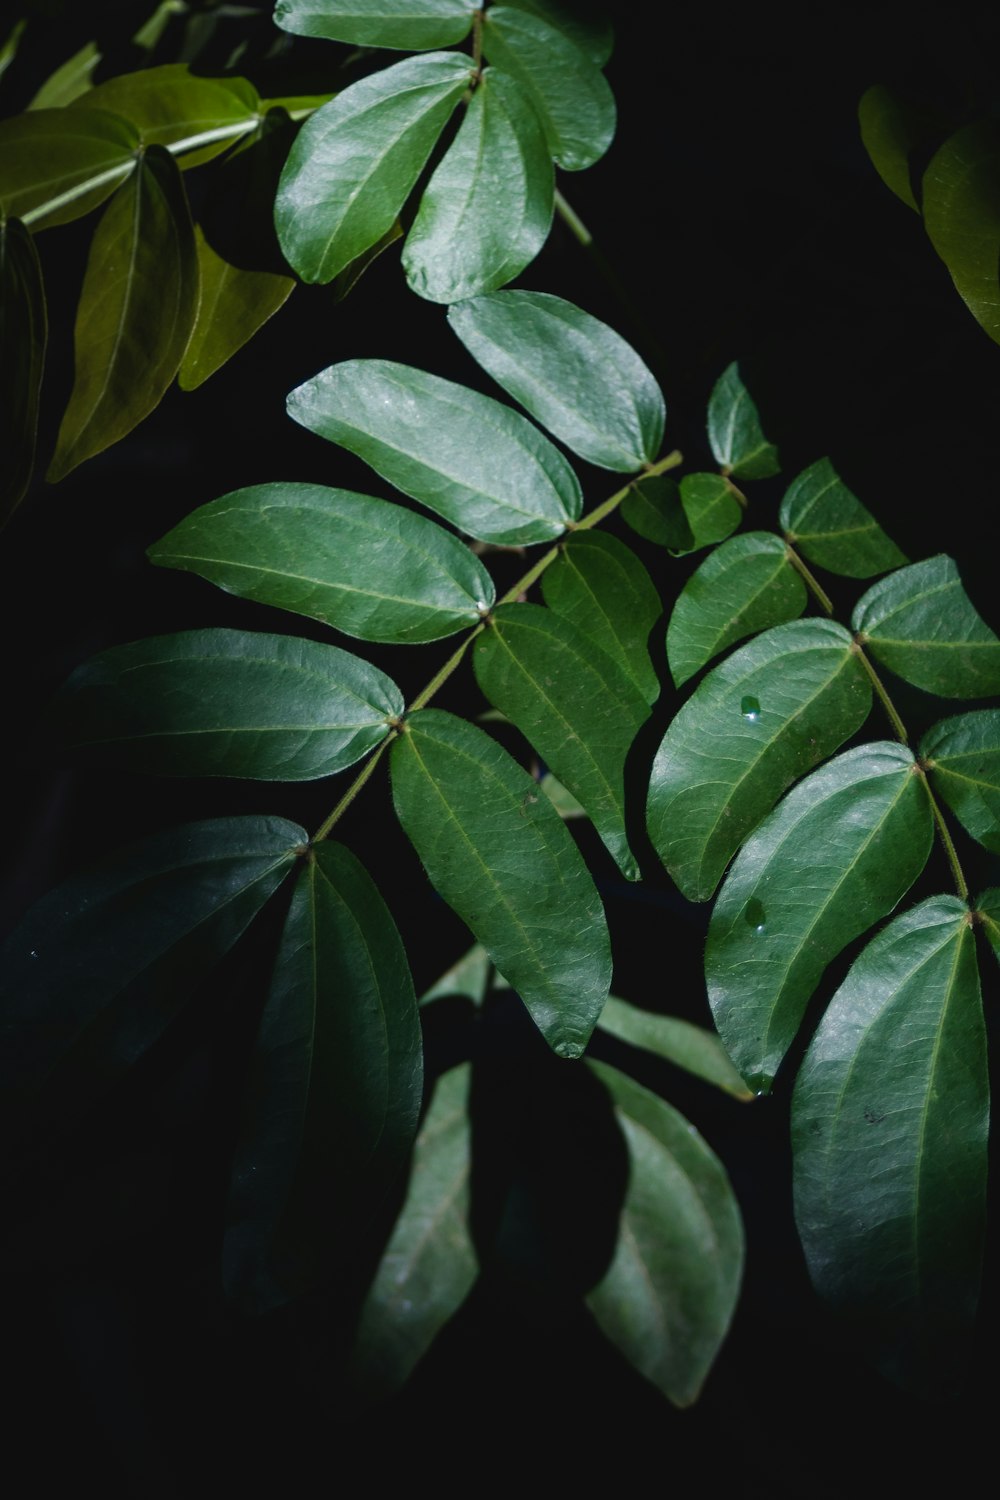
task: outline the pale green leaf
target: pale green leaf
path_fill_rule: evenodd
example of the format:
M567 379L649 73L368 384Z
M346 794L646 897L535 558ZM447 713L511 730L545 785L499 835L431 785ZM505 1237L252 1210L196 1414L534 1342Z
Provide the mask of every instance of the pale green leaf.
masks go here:
M194 229L201 291L196 322L178 374L179 386L185 390L194 390L226 363L283 305L295 287L294 279L270 272L244 269L231 264L212 249L199 225Z
M997 267L1000 260L1000 130L993 122L966 126L944 142L932 158L923 177L923 210L925 227L933 245L949 271L958 293L987 334L995 341L1000 341L1000 280Z
M421 1008L440 998L456 996L466 998L476 1007L482 1005L488 990L492 965L486 951L480 944L476 944L442 975L420 996L419 1003Z
M970 835L994 853L1000 854L1000 709L984 709L956 716L934 725L923 737L919 752L933 789L951 809Z
M599 67L607 62L613 50L614 34L608 11L608 5L601 0L507 0L507 4L521 10L527 11L561 32L574 43Z
M295 0L277 0L274 11L274 23L286 31L303 36L324 38L365 47L377 47L413 51L452 46L462 41L471 29L476 0Z
M753 1095L733 1065L714 1032L679 1018L642 1009L614 996L609 996L598 1022L598 1028L619 1039L662 1058L742 1101L750 1100Z
M98 110L81 115L60 109L31 111L0 122L0 208L3 216L21 219L34 231L65 223L84 215L111 195L135 167L140 136L128 121Z
M17 219L0 219L0 451L3 455L3 474L0 483L0 526L7 521L22 499L30 483L34 463L40 391L47 343L47 313L41 265L31 235Z
M13 24L0 47L0 78L6 72L16 57L22 36L27 25L27 18L21 18Z
M693 550L693 536L681 501L679 485L668 474L634 480L630 486L629 491L620 508L622 519L639 535L645 539L679 554Z
M549 799L563 820L571 820L586 816L586 810L576 797L550 772L545 772L539 780L539 788Z
M780 472L777 449L764 436L757 408L741 378L738 364L734 362L728 366L712 390L708 408L708 436L713 455L725 473L744 479L762 479Z
M170 149L184 169L200 164L228 149L236 139L254 129L259 121L260 99L253 87L242 78L206 78L192 73L186 63L170 63L111 78L80 95L71 105L74 120L78 111L97 109L125 118L135 127L144 146L158 145Z
M906 557L881 528L867 509L844 484L828 458L822 458L802 472L791 484L782 501L780 512L780 523L789 541L812 562L835 573L855 578L867 578L907 563Z
M742 519L742 508L732 487L722 475L707 473L694 473L683 477L680 482L679 497L688 533L681 546L671 549L680 555L723 541L737 529Z
M92 88L92 74L103 58L95 42L89 41L54 71L39 88L26 107L30 110L64 107Z

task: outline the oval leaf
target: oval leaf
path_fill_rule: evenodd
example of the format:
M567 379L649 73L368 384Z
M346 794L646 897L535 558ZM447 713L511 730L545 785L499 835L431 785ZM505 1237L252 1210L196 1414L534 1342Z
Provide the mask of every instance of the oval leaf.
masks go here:
M924 175L922 188L924 224L933 246L945 264L962 299L990 338L1000 343L1000 286L997 279L1000 256L1000 132L993 123L969 125L946 140L933 156Z
M525 418L491 398L409 366L381 360L352 360L328 368L289 393L288 413L303 426L357 454L391 484L480 540L511 544L552 540L581 515L582 495L577 477L559 451Z
M743 1101L750 1100L753 1096L732 1063L714 1032L679 1018L642 1009L613 996L609 996L598 1023L599 1030L662 1058Z
M0 451L4 456L4 470L0 486L0 525L6 522L25 494L33 473L40 393L47 339L47 314L41 266L31 235L20 221L0 218Z
M99 109L126 119L137 129L143 146L158 145L170 149L184 169L202 163L228 149L234 140L256 127L259 117L260 100L252 86L244 79L212 79L192 74L185 63L170 63L111 78L84 93L72 103L74 118L79 111Z
M228 776L293 781L324 777L353 764L385 737L390 722L403 712L403 698L393 682L377 669L337 647L289 637L214 628L146 639L100 653L75 671L53 703L49 718L64 744L102 762L161 775Z
M742 508L734 490L723 476L709 473L696 473L682 477L679 488L680 500L690 539L674 550L680 555L725 540L741 524Z
M28 112L0 122L0 206L3 216L21 219L35 231L68 222L83 215L110 196L135 167L140 140L137 131L125 120L99 110L76 115L59 108Z
M517 82L492 68L484 71L457 135L423 193L419 209L404 246L402 261L411 290L429 300L446 304L492 290L512 280L535 258L549 234L554 208L554 172L535 110Z
M897 743L879 742L848 750L798 784L746 842L724 883L710 921L706 955L708 994L719 1033L729 1054L752 1088L765 1093L798 1028L806 1005L827 964L855 938L892 910L924 868L933 839L931 803L910 751Z
M780 523L789 541L811 561L832 572L854 578L868 578L906 563L906 557L881 528L869 512L842 481L828 458L823 458L809 467L792 482L781 503Z
M499 745L478 728L442 711L424 710L410 716L391 753L393 796L398 816L440 895L462 918L519 995L547 1041L561 1057L580 1057L609 991L611 970L610 942L601 901L581 855L549 799L538 795L535 782Z
M905 681L944 698L985 696L1000 692L1000 640L979 616L963 587L954 559L941 555L900 569L873 586L857 604L852 619L853 628L875 658Z
M380 0L377 8L362 0L277 0L274 11L274 24L291 33L349 43L362 47L380 47L410 51L452 46L462 41L471 29L477 0Z
M767 478L780 472L777 449L764 436L757 408L740 376L738 363L733 362L724 372L713 389L708 405L708 436L713 455L726 474L750 480Z
M354 1235L400 1172L413 1143L422 1095L422 1050L416 999L403 945L389 911L363 866L344 846L324 842L312 849L300 873L283 933L248 1079L243 1123L234 1161L222 1267L230 1295L260 1311L316 1285L342 1257L346 1224Z
M940 795L972 837L994 853L1000 853L1000 709L987 709L956 716L933 726L922 739L920 746L921 761L928 773L933 790Z
M479 364L542 425L585 460L610 469L631 472L656 459L663 436L665 405L658 383L634 350L612 329L562 297L514 289L475 298L449 309L448 322Z
M773 628L734 653L707 675L667 729L653 764L647 804L647 824L652 841L671 876L689 900L710 898L734 852L794 780L813 768L858 729L870 712L871 684L846 630L830 620L814 618Z
M969 909L955 896L937 896L898 917L865 948L831 1002L800 1068L792 1103L795 1215L812 1281L840 1317L849 1319L888 1376L928 1397L957 1396L966 1373L980 1280L985 1229L989 1095L985 1030Z
M613 1261L602 1279L587 1295L586 1301L603 1332L631 1363L675 1405L686 1408L696 1400L730 1326L741 1284L744 1259L744 1235L739 1209L724 1167L692 1125L673 1108L614 1068L591 1062L590 1067L608 1090L628 1148L629 1176Z

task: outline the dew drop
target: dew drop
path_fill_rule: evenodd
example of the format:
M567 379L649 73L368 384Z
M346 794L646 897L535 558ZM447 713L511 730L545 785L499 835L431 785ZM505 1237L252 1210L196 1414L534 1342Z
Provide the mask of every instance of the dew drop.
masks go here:
M743 716L751 722L755 722L759 719L761 711L759 700L755 697L751 696L744 696L741 700L741 712Z
M760 934L765 930L766 920L765 908L758 898L751 898L744 910L744 919L755 934Z
M578 1059L583 1055L584 1047L582 1044L567 1040L556 1042L553 1049L559 1057L567 1059Z
M757 1098L765 1097L770 1093L773 1083L773 1076L761 1073L749 1075L746 1079L747 1086Z

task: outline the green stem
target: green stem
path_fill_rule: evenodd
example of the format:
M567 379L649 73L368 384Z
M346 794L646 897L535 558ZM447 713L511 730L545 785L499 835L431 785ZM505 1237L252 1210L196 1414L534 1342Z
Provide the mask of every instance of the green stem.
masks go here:
M930 787L925 773L924 782L929 796L938 834L945 851L960 899L967 902L969 898L969 888L963 873L953 841L942 811Z
M369 779L382 755L396 736L397 731L393 729L377 747L328 817L314 835L311 842L319 843L328 837L333 828Z
M560 191L556 189L555 194L555 210L574 236L583 247L589 249L593 244L593 236Z
M834 606L828 595L802 559L786 539L786 555L790 563L799 573L812 593L826 613L831 617L834 613Z
M473 62L477 72L481 70L482 62L482 36L484 13L482 5L473 12L473 29L472 34Z
M910 743L908 733L884 685L864 651L862 643L856 639L854 645L855 652L869 676L873 686L889 718L898 739L904 744Z
M481 623L474 628L440 670L410 704L407 713L411 713L422 709L457 668L470 644L485 628L485 623Z
M623 501L636 482L659 475L679 466L683 461L683 455L676 448L663 458L645 467L642 472L578 522L573 529L584 530L592 528L614 511Z

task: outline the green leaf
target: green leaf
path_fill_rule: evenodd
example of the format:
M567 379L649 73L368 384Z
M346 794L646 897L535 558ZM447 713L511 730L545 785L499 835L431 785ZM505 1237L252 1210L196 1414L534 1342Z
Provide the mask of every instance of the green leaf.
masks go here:
M712 895L731 857L788 786L834 751L863 724L871 707L871 685L847 631L836 623L819 617L777 626L754 639L708 673L667 729L653 763L647 805L649 836L668 871L688 900L706 900Z
M184 169L200 164L228 149L235 139L255 128L259 118L260 98L246 79L210 79L193 74L185 63L171 63L115 77L95 86L72 103L73 120L79 111L97 109L122 117L135 127L144 146L169 147Z
M769 477L780 472L777 448L764 437L757 408L740 377L738 362L728 366L712 391L708 408L708 436L713 455L725 473L737 478L753 480Z
M632 551L615 537L593 530L579 530L571 534L553 564L542 574L542 592L547 605L600 647L631 680L649 705L659 696L660 682L649 656L648 640L662 612L662 601L645 568Z
M638 1048L651 1052L742 1101L750 1100L753 1095L733 1065L714 1032L681 1019L641 1009L614 996L609 996L598 1023L599 1029Z
M340 303L351 293L362 276L379 257L403 236L403 228L398 218L383 236L353 261L330 282L332 296L335 303Z
M13 24L0 47L0 78L6 72L16 57L22 36L27 25L27 18L21 18Z
M509 289L469 300L449 309L448 322L477 362L542 425L585 460L610 469L631 472L656 459L664 433L665 409L662 393L651 372L627 342L605 324L559 296Z
M476 1279L479 1265L468 1226L471 1134L467 1105L471 1069L464 1063L438 1079L431 1105L416 1140L408 1194L361 1312L351 1370L353 1384L371 1400L383 1398L402 1387L439 1332L464 1302Z
M928 120L927 112L905 100L885 85L873 85L866 90L859 103L859 120L862 143L883 182L904 203L919 212L919 206L911 183L909 159L926 135Z
M680 555L723 541L742 523L742 509L734 491L723 476L710 473L697 473L683 476L679 488L680 500L690 539L674 550Z
M880 742L849 749L798 784L746 842L724 883L710 922L706 954L708 996L723 1044L752 1089L765 1093L797 1030L810 997L827 964L851 942L893 909L923 869L932 846L933 820L929 797L910 750L896 743Z
M431 177L403 250L402 261L411 290L431 301L446 303L488 292L512 280L535 258L549 234L554 209L554 172L539 122L529 98L515 80L490 67L482 75L453 143Z
M744 1258L744 1236L738 1206L724 1168L693 1126L676 1110L614 1068L591 1062L590 1067L608 1090L627 1145L630 1169L614 1258L603 1278L585 1298L602 1331L633 1365L676 1406L688 1407L696 1400L730 1326L741 1286Z
M50 707L50 723L65 745L101 762L159 775L227 776L292 781L328 776L353 764L385 737L390 722L403 712L404 702L396 685L378 669L336 647L292 637L210 628L151 638L101 652L74 671Z
M1000 889L991 889L983 893L974 904L973 909L996 957L1000 960Z
M248 816L176 826L136 842L55 889L34 906L8 940L1 959L3 1045L0 1049L0 1080L11 1110L30 1109L42 1091L62 1108L81 1107L134 1062L157 1038L194 993L199 982L234 944L307 846L309 836L298 826L279 818Z
M30 110L64 107L92 88L92 74L103 58L95 41L89 41L50 75L37 91L26 108Z
M275 203L275 222L281 246L290 264L306 282L328 282L391 229L452 112L471 81L472 59L449 53L433 53L405 60L349 86L305 121L288 157Z
M854 578L868 578L906 563L906 557L881 528L867 509L844 484L828 458L823 458L802 472L791 484L782 501L780 512L780 523L789 541L811 561L832 572Z
M437 524L394 503L348 491L310 484L272 483L237 490L193 511L147 552L153 563L193 571L232 593L316 619L360 639L405 644L439 639L476 624L492 605L496 596L490 575L469 548Z
M508 6L491 6L484 14L482 50L495 67L514 77L530 96L543 126L551 155L563 170L574 171L590 167L605 154L615 134L616 108L611 88L597 66L566 36L530 13Z
M507 0L507 4L520 10L527 11L561 32L600 68L611 56L614 43L613 27L607 13L607 7L598 0Z
M946 140L930 161L923 178L923 210L925 227L934 247L945 264L962 299L987 334L995 341L1000 341L1000 285L998 281L998 259L1000 255L1000 130L992 123L969 125Z
M358 359L331 366L289 393L288 413L303 426L357 454L390 483L480 541L515 544L552 540L581 515L582 493L575 474L558 450L523 416L491 398L409 366L381 360Z
M234 1159L222 1267L229 1294L258 1310L317 1285L342 1258L348 1227L352 1238L398 1176L412 1147L421 1103L423 1068L417 1003L403 945L389 911L365 869L345 847L327 842L314 846L302 868L285 925L248 1079L242 1128Z
M97 110L83 115L57 109L32 111L0 122L0 216L22 219L34 232L80 218L111 195L135 167L140 137L128 121Z
M518 993L550 1046L563 1058L581 1056L609 990L611 971L610 943L603 909L586 864L560 818L531 777L491 738L474 726L440 710L423 710L409 717L391 752L393 794L398 817L440 895L459 915Z
M476 1007L482 1005L488 990L492 965L486 950L477 943L470 949L420 996L419 1005L423 1007L440 998L455 996L466 998Z
M195 325L179 371L178 380L181 389L194 390L226 363L283 305L295 287L294 279L270 272L249 270L235 266L216 253L206 239L199 224L195 229L196 248L201 292Z
M19 220L0 218L0 451L4 456L3 476L0 482L0 525L4 524L19 504L29 486L33 470L38 419L39 401L47 341L47 314L41 265L31 236Z
M722 650L751 634L798 618L806 607L807 595L801 576L790 563L784 541L769 532L750 532L730 539L713 551L692 575L680 593L672 611L666 637L667 656L675 685L679 687Z
M659 475L634 480L620 508L621 517L631 529L645 539L679 554L693 549L693 538L681 500L679 486L669 475Z
M586 810L576 797L550 772L546 772L539 778L538 787L549 799L559 815L564 821L586 816Z
M63 478L76 466L123 438L156 407L178 371L195 319L199 297L197 256L187 201L177 166L162 147L147 148L134 171L106 208L92 241L75 324L75 379L47 476L51 483Z
M611 658L599 650L568 621L544 607L531 604L502 604L492 616L487 631L475 641L473 656L476 678L485 696L515 724L585 809L626 879L639 879L639 868L629 848L624 821L624 763L632 742L648 716L647 700Z
M953 558L943 554L900 569L874 585L859 601L852 617L853 627L874 657L906 682L946 698L984 697L1000 692L1000 640L978 614L963 587Z
M413 51L452 46L462 41L471 29L476 0L380 0L376 8L364 0L277 0L274 12L274 23L286 31L303 36L325 38L364 47L377 47Z
M889 1377L927 1397L956 1396L964 1384L978 1296L985 1233L989 1094L986 1041L969 909L955 896L936 896L896 918L862 952L832 1001L813 1038L797 1079L792 1106L795 1216L813 1283L842 1319L848 1319Z
M952 717L933 726L923 737L919 751L921 761L928 773L933 791L942 797L969 834L993 853L1000 853L1000 709L984 709Z

